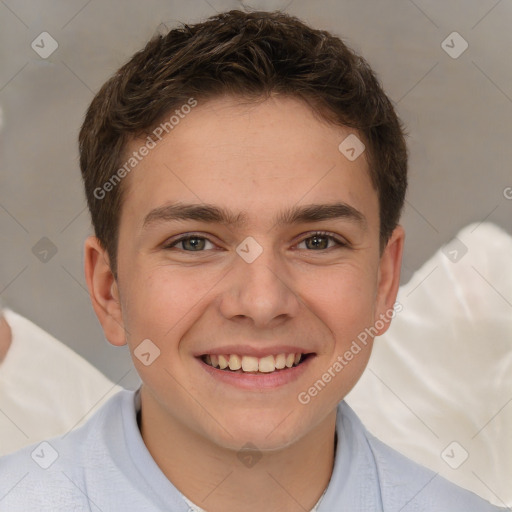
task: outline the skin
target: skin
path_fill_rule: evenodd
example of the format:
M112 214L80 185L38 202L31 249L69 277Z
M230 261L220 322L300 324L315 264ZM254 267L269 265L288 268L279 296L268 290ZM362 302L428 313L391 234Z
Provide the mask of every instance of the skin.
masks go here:
M328 484L333 468L336 407L358 380L370 359L371 341L305 406L296 398L323 375L363 331L393 307L398 289L404 232L399 225L381 254L379 247L379 214L377 193L372 186L364 153L352 163L337 148L352 130L324 122L302 102L294 98L273 97L258 103L247 103L232 97L223 97L200 104L148 154L123 182L125 196L120 221L117 281L110 272L108 256L96 238L90 237L85 244L85 271L92 302L107 339L114 345L128 344L132 353L143 340L150 339L161 351L149 367L132 357L142 380L141 433L147 448L163 472L186 497L210 512L233 510L305 511L312 508ZM199 366L195 355L223 345L260 344L273 354L272 345L295 344L316 354L298 379L274 390L242 390L215 380ZM144 218L155 208L175 202L208 203L247 214L247 223L241 227L193 220L155 221L144 228ZM358 210L365 219L362 223L343 218L288 225L276 225L273 218L284 209L309 204L331 204L340 200ZM249 264L236 253L237 246L249 235L264 249L261 255ZM236 455L250 441L262 456L255 466L246 467ZM208 238L197 252L187 242L168 248L178 235L191 233ZM318 230L340 237L348 244L345 248L321 237L320 250L307 243ZM142 141L131 141L126 154L138 149ZM386 322L379 335L389 327Z
M0 363L4 360L6 356L12 341L12 335L10 327L6 320L3 316L0 316Z

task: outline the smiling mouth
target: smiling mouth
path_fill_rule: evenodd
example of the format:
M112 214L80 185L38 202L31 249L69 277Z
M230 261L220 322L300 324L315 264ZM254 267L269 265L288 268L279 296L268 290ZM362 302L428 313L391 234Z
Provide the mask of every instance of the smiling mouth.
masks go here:
M309 357L313 355L309 353L282 353L275 355L270 355L259 358L251 356L243 356L235 354L218 355L212 354L205 354L199 358L206 364L217 369L233 373L266 374L280 372L300 365Z

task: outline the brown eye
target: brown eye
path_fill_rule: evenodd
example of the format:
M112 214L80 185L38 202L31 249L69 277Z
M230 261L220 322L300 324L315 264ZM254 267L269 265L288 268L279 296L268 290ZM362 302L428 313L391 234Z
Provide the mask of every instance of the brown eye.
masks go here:
M181 244L181 247L178 247L178 249L186 252L202 252L205 248L205 244L209 243L213 245L207 238L195 235L191 235L182 237L169 244L164 248L168 249L172 249Z
M333 248L333 245L329 246L329 242L334 242L334 246L335 247L343 247L347 245L335 237L331 235L324 233L319 232L312 235L300 242L305 244L306 249L317 251L325 250Z
M315 235L315 236L309 238L305 240L306 244L306 247L314 249L327 249L329 244L329 240L328 237L322 235L322 236Z

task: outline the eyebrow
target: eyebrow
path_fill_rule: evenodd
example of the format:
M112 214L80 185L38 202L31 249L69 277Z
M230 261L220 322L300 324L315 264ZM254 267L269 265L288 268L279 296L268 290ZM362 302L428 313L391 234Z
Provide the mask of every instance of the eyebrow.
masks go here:
M178 220L193 220L208 223L216 223L234 227L241 227L247 224L248 219L245 212L234 213L224 208L209 204L189 204L177 203L162 206L154 209L145 216L142 228L146 228L153 224ZM311 204L303 206L294 206L278 213L274 220L274 225L288 225L304 223L312 223L321 221L341 219L356 223L365 229L367 224L365 216L358 210L352 206L342 202L327 204Z

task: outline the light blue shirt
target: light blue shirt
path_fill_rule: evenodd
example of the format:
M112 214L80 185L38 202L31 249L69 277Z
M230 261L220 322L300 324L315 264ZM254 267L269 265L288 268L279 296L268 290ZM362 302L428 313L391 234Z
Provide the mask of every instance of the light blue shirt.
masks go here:
M139 393L125 390L115 395L89 420L80 428L65 435L21 450L0 459L0 512L44 512L101 511L140 512L145 511L188 512L190 508L181 494L164 475L150 455L141 437L136 418L139 405ZM344 401L338 405L336 427L338 440L333 471L329 485L317 508L318 512L426 512L490 512L504 510L493 506L470 492L462 489L404 457L369 434L355 414ZM200 505L207 510L207 503Z

